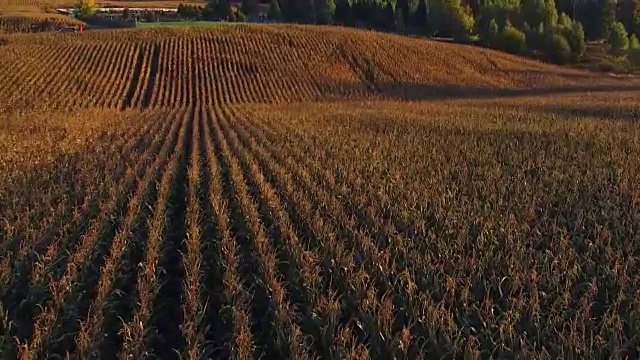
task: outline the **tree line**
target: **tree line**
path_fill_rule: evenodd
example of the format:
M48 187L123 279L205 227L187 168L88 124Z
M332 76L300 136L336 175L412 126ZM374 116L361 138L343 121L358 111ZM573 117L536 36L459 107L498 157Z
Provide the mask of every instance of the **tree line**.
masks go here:
M517 54L537 54L551 62L560 63L578 61L584 56L587 40L605 40L609 45L611 54L626 56L640 67L640 51L637 38L640 34L640 0L392 0L270 0L268 18L274 21L308 24L331 24L434 37L447 37L463 43L473 42ZM243 21L258 14L259 0L243 0L239 9L233 9L229 0L210 0L204 9L182 4L179 13L187 18L222 19L233 21Z

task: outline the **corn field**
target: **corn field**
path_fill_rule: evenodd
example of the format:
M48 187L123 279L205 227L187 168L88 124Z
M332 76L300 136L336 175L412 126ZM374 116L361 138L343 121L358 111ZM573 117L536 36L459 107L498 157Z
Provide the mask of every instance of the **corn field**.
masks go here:
M469 76L434 74L416 64L417 74L387 62L388 54L375 46L396 38L342 29L267 27L166 32L166 38L150 39L150 32L127 31L77 35L10 37L0 67L4 70L12 57L23 59L12 71L0 71L0 99L6 99L0 120L0 358L38 359L52 357L94 359L188 358L280 359L547 358L637 358L640 335L640 140L638 90L630 79L623 89L619 79L572 79L569 70L533 63L549 74L532 76L518 73L491 79L494 97L486 98L474 90L461 99L432 99L415 85L398 100L395 86L413 75L415 84L474 88L485 76L479 65L465 69ZM459 46L405 39L395 47L409 53ZM557 84L545 93L515 95L514 81ZM331 41L350 33L358 58L343 54ZM496 64L528 67L508 55L496 55ZM326 71L323 56L345 67ZM372 79L361 69L380 69Z
M588 91L629 84L625 80L585 74L576 70L564 69L488 50L369 32L335 28L324 29L310 26L254 25L236 25L209 29L198 28L182 29L101 31L78 34L35 34L6 37L0 64L0 98L4 99L5 107L29 107L45 104L51 108L94 107L118 109L137 108L178 108L200 103L214 106L232 103L267 103L276 104L306 101L382 98L418 100L455 96L474 97L490 94L513 95L515 90L578 87Z

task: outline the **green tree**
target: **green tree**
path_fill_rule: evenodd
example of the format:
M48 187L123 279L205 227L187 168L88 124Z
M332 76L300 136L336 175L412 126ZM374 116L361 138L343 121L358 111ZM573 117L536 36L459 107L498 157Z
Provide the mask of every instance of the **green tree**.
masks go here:
M416 17L416 13L420 4L420 0L406 0L406 7L405 12L404 14L406 23L408 24L412 23L413 19Z
M545 0L544 14L543 19L545 26L550 27L555 27L558 23L558 18L559 18L555 0Z
M231 7L229 0L209 0L208 5L207 5L212 11L215 17L226 20L231 21L235 20L235 15Z
M241 5L241 9L242 13L248 17L255 16L258 12L258 1L256 0L242 0Z
M131 19L131 10L127 7L125 7L123 11L122 16L123 20L127 21Z
M571 50L572 55L574 61L580 60L583 56L586 50L585 32L582 24L574 20L569 28L564 30L564 35Z
M634 34L632 34L629 39L629 50L635 49L639 49L640 47L640 43L637 36Z
M92 15L95 13L96 3L95 5L95 0L78 0L75 4L75 10L77 14L83 17L87 17Z
M608 32L609 34L607 41L610 47L610 53L617 55L623 55L629 48L629 40L628 35L624 26L621 22L614 22L611 26Z
M297 0L280 0L280 7L283 20L289 22L300 22L299 18Z
M388 1L384 9L384 16L385 28L390 31L396 30L395 29L395 23L394 14L395 16L393 4L389 1Z
M475 20L472 12L470 6L457 6L451 10L450 16L451 18L451 30L455 41L462 42L467 42L472 34L474 29L475 24Z
M316 21L316 12L318 8L322 8L322 5L316 5L316 1L312 0L298 0L294 1L297 17L296 21L301 23L310 24L314 24ZM318 0L318 2L328 1L326 0Z
M434 0L429 6L429 15L428 22L434 33L438 33L442 36L451 36L458 41L466 41L473 32L475 26L475 20L469 6L463 6L461 0Z
M495 19L491 19L487 31L483 34L481 34L481 38L482 37L484 42L488 45L494 47L498 46L499 42L499 27L497 22Z
M521 31L514 27L509 23L507 23L502 33L500 41L500 48L507 52L514 54L523 54L526 50L526 35Z
M638 70L640 67L640 43L637 37L634 33L630 38L629 43L629 47L628 58L631 65L634 70Z
M411 20L412 26L416 28L420 32L424 33L429 34L428 23L428 19L429 9L427 4L427 0L420 0Z
M627 31L627 32L631 34L635 32L636 26L635 28L636 19L640 14L640 0L620 0L617 11L617 17L624 25Z
M277 0L271 0L270 3L269 11L268 16L270 20L277 21L281 21L282 17L281 9L280 8L279 1Z
M205 6L201 11L201 15L203 19L209 21L213 21L215 17L215 13L211 7L209 6Z
M559 18L558 23L559 26L566 29L571 28L573 20L572 22L571 18L565 13L562 13Z
M555 0L523 0L520 9L521 22L527 22L532 28L536 28L542 23L547 27L553 27L557 25L559 18Z
M348 25L352 23L351 14L351 6L348 0L336 0L336 7L334 17L336 23L343 25Z
M570 46L565 37L559 34L554 34L550 36L548 43L546 47L546 54L548 61L558 64L564 64L570 61L572 55Z
M401 33L405 32L406 28L405 27L404 13L402 9L396 6L394 15L395 23L395 27L397 32Z
M334 0L315 0L316 11L315 12L316 17L315 18L315 22L319 24L331 24L333 20L333 16L335 11L336 6Z
M617 0L605 0L602 6L601 15L600 36L604 39L608 39L610 35L610 32L613 26L616 21Z
M520 12L521 17L522 21L527 23L534 28L537 28L540 24L544 24L546 8L546 4L544 0L523 0L521 5Z
M238 22L247 22L247 17L243 12L241 9L236 9L235 14L233 21Z

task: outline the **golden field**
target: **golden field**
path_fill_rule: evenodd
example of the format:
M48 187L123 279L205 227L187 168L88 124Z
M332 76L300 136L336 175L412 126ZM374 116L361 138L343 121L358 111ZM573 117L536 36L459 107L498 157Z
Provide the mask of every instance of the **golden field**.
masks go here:
M395 358L636 358L640 336L640 171L639 87L636 78L595 75L543 64L484 49L332 27L242 25L207 29L124 31L58 35L11 35L0 38L0 239L0 357L34 359L56 355L74 358Z

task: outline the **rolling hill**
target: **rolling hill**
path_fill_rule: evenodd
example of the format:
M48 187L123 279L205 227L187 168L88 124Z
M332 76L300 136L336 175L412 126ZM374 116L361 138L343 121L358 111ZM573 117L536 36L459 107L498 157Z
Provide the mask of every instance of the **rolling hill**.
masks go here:
M629 85L628 81L552 66L486 49L349 29L327 27L238 25L211 29L184 29L101 31L84 34L12 36L4 46L0 69L0 98L63 106L101 106L121 108L138 107L177 107L196 102L208 104L235 103L270 103L318 100L370 98L412 99L416 100L430 98L501 95L534 92L542 93L560 91L564 88L604 89Z

